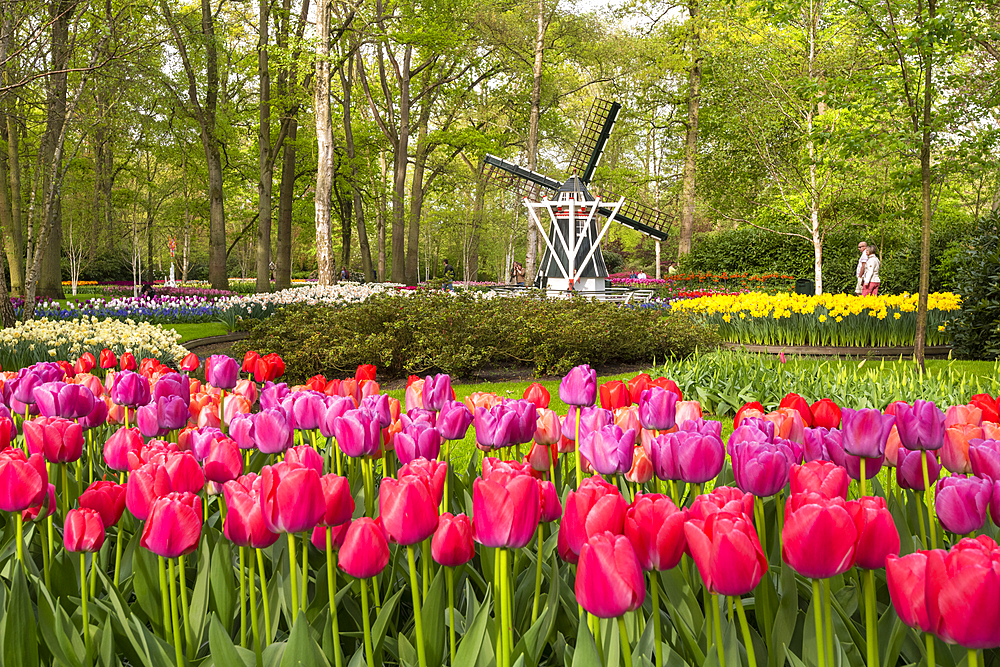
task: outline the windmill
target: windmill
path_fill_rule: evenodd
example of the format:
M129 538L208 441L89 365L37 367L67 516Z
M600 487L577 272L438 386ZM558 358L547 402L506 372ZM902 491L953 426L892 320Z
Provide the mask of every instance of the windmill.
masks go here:
M612 203L613 196L590 184L621 108L619 103L596 98L587 117L584 128L571 156L568 178L564 183L543 174L526 169L492 155L485 155L489 179L522 195L532 223L538 227L546 243L546 249L537 273L551 290L567 290L602 291L608 274L600 248L600 243L613 220L656 240L656 278L660 273L660 241L666 240L671 220L658 210L631 200L621 199ZM542 220L547 217L549 225L547 230ZM598 229L598 216L604 220Z

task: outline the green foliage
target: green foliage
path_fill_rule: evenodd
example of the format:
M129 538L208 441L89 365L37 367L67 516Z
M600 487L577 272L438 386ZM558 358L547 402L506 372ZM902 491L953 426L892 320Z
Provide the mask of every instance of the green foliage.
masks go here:
M681 270L694 272L789 273L798 278L813 278L814 252L810 241L749 226L709 233L697 238L691 253L682 259ZM918 292L920 244L919 226L896 229L840 228L825 237L823 252L824 291L832 293L854 293L858 242L864 240L879 247L882 263L880 293ZM937 223L931 234L931 270L930 291L945 291L951 288L955 273L955 252L968 232L968 225L959 219Z
M382 376L397 377L410 373L445 372L461 377L489 364L532 364L537 374L562 373L581 363L637 362L687 355L697 347L711 346L713 337L685 316L667 315L655 308L632 308L581 299L557 300L510 297L484 298L473 293L422 292L408 295L383 295L340 309L306 306L287 306L269 318L251 326L251 337L237 344L233 352L240 357L250 348L263 354L275 351L284 357L289 381L299 381L318 373L338 375L353 372L358 364L374 363Z
M962 307L950 326L955 354L961 358L980 359L997 359L1000 354L1000 214L995 212L980 221L974 234L970 236L957 253L956 290L962 297Z

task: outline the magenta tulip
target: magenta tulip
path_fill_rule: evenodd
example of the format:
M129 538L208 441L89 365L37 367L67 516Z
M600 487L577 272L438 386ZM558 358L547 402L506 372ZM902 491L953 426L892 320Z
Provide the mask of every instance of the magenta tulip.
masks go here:
M442 440L440 433L433 427L424 422L412 422L395 436L395 452L401 463L405 464L417 458L436 459L440 451Z
M568 405L579 406L591 406L595 404L597 392L596 371L588 365L580 365L571 369L567 375L562 378L559 389L559 398Z
M343 545L340 550L338 564L341 569L350 576L360 579L366 579L381 573L388 563L389 559L389 552L387 540L381 528L372 519L366 517L351 521L345 535Z
M518 414L514 410L501 405L496 405L491 408L476 407L474 417L476 442L478 447L486 452L508 446L514 443L514 432L517 427Z
M581 550L576 579L575 590L577 601L585 611L600 618L614 618L641 607L645 598L645 582L638 558L630 541L625 536L602 532L591 537Z
M670 499L659 494L639 494L627 510L624 525L624 532L632 544L643 570L652 571L661 571L671 569L677 565L686 549L686 541L683 526L687 518L687 511L678 509Z
M202 526L202 509L200 497L192 493L170 493L154 501L140 539L140 545L153 553L165 558L174 558L193 552L199 542Z
M510 475L502 473L494 473L485 478L476 478L473 484L474 536L476 541L488 547L522 548L531 541L541 517L541 496L537 480L527 475Z
M236 360L226 355L212 355L205 361L205 375L207 383L217 388L225 390L231 390L238 384L240 367Z
M263 409L253 416L253 439L260 452L267 454L275 454L283 452L292 445L294 434L293 430L283 410L279 408Z
M896 419L893 415L886 415L876 409L868 409L854 410L847 408L841 408L841 424L842 444L846 453L856 456L868 458L878 458L885 453L886 441Z
M996 481L1000 481L1000 441L989 439L971 439L969 443L969 458L973 474L978 477L986 478Z
M588 433L586 437L581 437L580 452L598 473L605 475L626 473L631 467L636 433L632 428L623 432L618 425L608 425L599 430Z
M939 479L935 487L935 511L944 528L950 532L962 535L981 529L986 523L988 505L994 488L989 480L973 477L967 477L957 474Z
M72 420L90 414L95 404L95 398L93 392L85 386L80 384L66 384L62 382L47 382L36 387L34 391L34 397L40 413L43 417L59 417Z
M441 517L432 539L431 551L433 558L438 564L449 567L455 567L467 563L474 555L473 531L469 517L463 514L455 515L444 513Z
M68 512L65 519L63 532L64 544L67 551L73 553L92 553L99 551L105 540L105 527L102 521L100 513L95 510L86 508L75 508Z
M897 457L896 476L897 484L902 488L917 491L924 491L923 471L920 452L899 448ZM927 464L929 481L932 485L938 480L942 467L934 451L927 453Z
M731 453L734 475L737 487L758 497L766 497L774 495L787 484L791 466L795 461L795 457L790 447L783 443L763 443L744 442L733 445Z
M911 450L935 450L943 447L944 435L944 413L931 401L915 400L912 406L904 403L897 403L895 409L896 425L902 446Z
M654 386L640 393L638 404L639 408L639 421L643 428L650 430L666 430L672 428L675 424L675 414L678 398L676 394L661 387Z
M115 404L133 408L148 404L151 398L149 383L146 378L132 371L122 371L115 374L110 392L110 398Z
M352 410L347 412L338 420L334 424L334 433L341 451L348 456L355 457L374 455L379 451L379 423L376 417L366 410Z
M433 411L440 411L447 401L454 400L454 396L451 386L451 377L445 373L432 376L427 376L424 381L422 392L423 404L425 409Z
M690 430L658 435L651 442L651 459L654 473L661 480L678 480L693 484L701 484L717 477L721 471L725 461L725 452L721 440L712 435L706 436Z
M261 475L260 502L266 527L273 533L297 533L312 529L323 518L325 511L324 496L319 474L311 468L293 466L285 461L272 466L264 466Z
M457 401L446 401L442 406L435 422L435 426L445 440L460 440L464 438L473 420L473 416L464 403Z

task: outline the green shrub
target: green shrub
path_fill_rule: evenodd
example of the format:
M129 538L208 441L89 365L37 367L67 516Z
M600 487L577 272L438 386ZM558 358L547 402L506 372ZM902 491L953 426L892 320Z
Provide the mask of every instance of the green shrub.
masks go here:
M962 298L962 306L950 326L954 354L960 358L977 359L997 359L1000 355L1000 214L995 212L981 220L976 229L961 247L956 264L956 291Z
M239 358L250 348L263 354L277 351L285 359L287 380L296 383L318 373L334 376L352 373L359 363L374 363L383 378L442 371L462 377L488 365L532 365L537 374L563 373L580 363L594 364L643 362L687 355L699 347L712 347L714 338L707 330L696 326L685 315L667 314L656 308L632 308L582 299L556 300L516 297L478 298L472 293L448 294L430 291L407 295L387 294L338 309L301 305L287 306L263 322L251 325L249 338L235 345L234 354Z

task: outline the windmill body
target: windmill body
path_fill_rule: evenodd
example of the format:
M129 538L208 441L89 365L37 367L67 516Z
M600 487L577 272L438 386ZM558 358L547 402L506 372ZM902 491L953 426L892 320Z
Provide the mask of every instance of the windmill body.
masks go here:
M549 291L570 291L603 292L608 274L600 244L611 222L615 221L656 239L658 273L659 243L667 238L669 222L658 210L622 198L616 202L603 201L601 196L594 196L588 188L621 108L620 104L599 99L593 105L571 159L571 176L562 183L543 174L528 170L491 155L485 157L492 179L522 193L531 224L537 225L545 241L546 250L540 263L536 285L545 285Z

